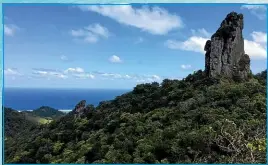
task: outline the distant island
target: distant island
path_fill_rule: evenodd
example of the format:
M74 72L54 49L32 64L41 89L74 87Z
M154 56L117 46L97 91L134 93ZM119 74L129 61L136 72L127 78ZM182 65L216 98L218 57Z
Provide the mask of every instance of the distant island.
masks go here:
M243 15L231 11L222 22L220 27L207 43L205 47L205 71L199 70L181 80L172 80L166 79L160 84L156 82L137 85L133 90L109 101L103 101L96 107L81 100L70 113L65 114L55 109L45 106L31 112L18 112L5 107L5 163L78 163L82 164L97 163L220 163L266 163L266 88L267 70L254 75L250 70L250 59L244 50L244 41L242 33L244 21Z

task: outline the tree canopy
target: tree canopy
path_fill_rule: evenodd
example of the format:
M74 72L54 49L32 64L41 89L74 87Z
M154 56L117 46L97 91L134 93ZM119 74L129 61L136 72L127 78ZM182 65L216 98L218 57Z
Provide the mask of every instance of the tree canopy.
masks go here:
M225 78L211 79L206 77L202 71L198 71L181 80L165 80L160 84L156 82L137 85L132 92L121 95L110 101L103 101L96 107L91 105L85 106L82 112L72 112L46 125L34 125L30 132L5 139L5 163L12 163L266 163L266 71L253 76L249 81L237 82ZM5 121L5 135L11 135L22 127L12 126ZM11 121L16 120L8 117L18 115L11 110L5 110L5 120Z

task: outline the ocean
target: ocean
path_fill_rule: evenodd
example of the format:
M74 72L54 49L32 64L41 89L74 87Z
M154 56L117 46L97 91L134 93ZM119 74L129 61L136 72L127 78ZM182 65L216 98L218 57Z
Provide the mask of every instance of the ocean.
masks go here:
M5 88L3 97L4 101L3 105L10 108L21 111L30 110L36 109L42 106L49 106L56 109L61 110L72 110L78 102L82 100L86 100L88 104L92 104L96 107L100 101L106 101L114 99L117 96L119 96L132 90L125 90L103 89L36 89L14 88Z

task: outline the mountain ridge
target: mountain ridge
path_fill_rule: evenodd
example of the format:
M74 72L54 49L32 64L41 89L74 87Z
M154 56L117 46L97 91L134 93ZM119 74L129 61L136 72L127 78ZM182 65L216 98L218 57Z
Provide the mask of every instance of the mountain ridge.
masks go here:
M21 140L13 145L6 145L7 163L109 163L113 162L122 163L179 163L192 162L196 163L239 162L253 162L249 156L251 152L250 148L244 146L251 145L255 147L264 146L266 115L265 111L266 101L265 78L267 71L254 75L249 81L239 82L224 78L216 79L207 78L204 72L198 71L182 80L165 80L160 84L156 83L137 85L133 91L122 95L113 100L100 103L97 107L83 105L79 112L73 111L47 125L42 125L35 129L37 133L26 138L28 142ZM219 133L222 128L237 140L234 145L244 152L236 156L232 147L221 138L227 135ZM255 162L265 162L265 149L261 148L253 153L256 158ZM257 130L263 130L264 132L258 135L257 140L251 138L243 137L238 130L244 126L243 134L250 135L255 134ZM16 159L11 155L7 154L16 144L25 145L28 147L16 148ZM172 145L177 146L180 151L172 151ZM28 152L21 155L22 151ZM46 145L51 146L46 149Z
M266 86L267 70L255 75L249 72L247 76L238 80L231 74L218 75L221 71L221 65L220 69L216 71L209 67L205 71L199 70L181 80L173 80L165 79L161 83L155 82L136 85L133 90L111 100L100 102L98 106L88 105L84 99L80 101L71 112L46 124L35 126L26 134L21 134L5 141L5 163L77 163L81 164L100 163L205 163L266 163ZM207 74L208 69L212 69L216 76ZM217 54L219 58L223 54Z

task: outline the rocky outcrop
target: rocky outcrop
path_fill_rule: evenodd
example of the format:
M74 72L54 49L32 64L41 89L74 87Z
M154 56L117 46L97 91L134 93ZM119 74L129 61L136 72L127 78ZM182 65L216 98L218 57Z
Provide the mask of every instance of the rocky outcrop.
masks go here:
M77 117L80 117L87 114L88 112L96 110L95 109L94 105L91 104L87 105L86 106L86 102L87 101L83 100L79 102L75 107L73 111L74 115L75 113Z
M205 71L207 76L215 78L220 75L223 76L234 79L242 79L244 80L248 78L250 71L250 60L249 55L245 54L244 47L244 39L242 34L243 26L244 26L243 21L243 15L235 12L230 12L227 16L222 22L220 28L216 32L216 33L212 35L211 39L206 42L204 49L206 51L205 58Z
M78 114L81 114L85 108L86 106L86 102L87 101L83 100L79 102L75 107L73 111L74 112Z

